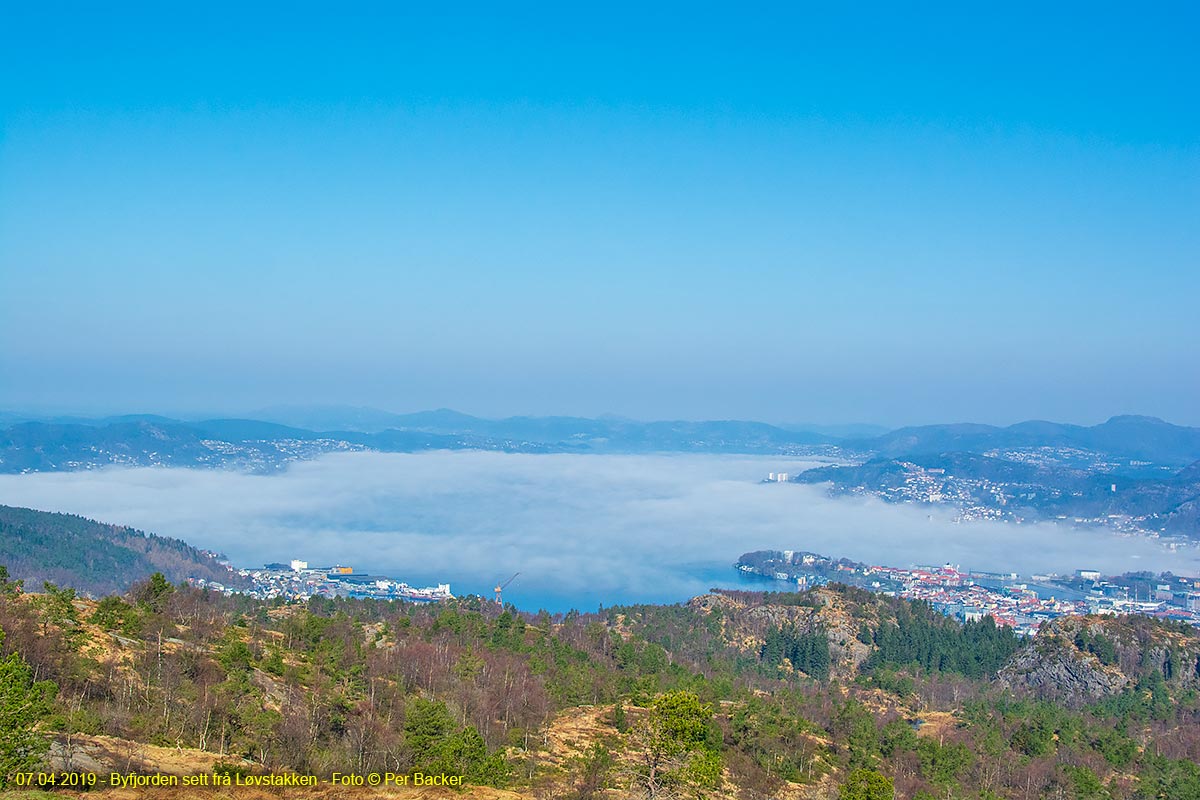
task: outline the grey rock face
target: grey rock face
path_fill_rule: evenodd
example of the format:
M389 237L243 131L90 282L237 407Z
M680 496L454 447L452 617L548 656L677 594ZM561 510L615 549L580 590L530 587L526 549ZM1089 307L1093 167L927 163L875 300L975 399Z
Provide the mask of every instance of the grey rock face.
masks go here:
M1184 690L1200 687L1200 633L1180 625L1139 617L1086 616L1061 618L1045 625L1031 643L1013 656L1000 672L999 681L1010 688L1026 687L1039 696L1078 706L1118 693L1153 673L1158 673L1172 690Z

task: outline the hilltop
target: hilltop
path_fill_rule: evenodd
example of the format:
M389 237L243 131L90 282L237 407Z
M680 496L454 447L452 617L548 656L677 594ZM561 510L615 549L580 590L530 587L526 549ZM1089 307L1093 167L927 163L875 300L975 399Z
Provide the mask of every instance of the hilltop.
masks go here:
M177 539L149 534L124 526L101 523L80 516L0 505L0 564L6 565L11 578L24 580L30 587L38 587L46 580L91 594L100 595L127 590L134 583L159 571L176 583L191 578L201 578L235 588L247 587L249 583L214 554L199 550Z

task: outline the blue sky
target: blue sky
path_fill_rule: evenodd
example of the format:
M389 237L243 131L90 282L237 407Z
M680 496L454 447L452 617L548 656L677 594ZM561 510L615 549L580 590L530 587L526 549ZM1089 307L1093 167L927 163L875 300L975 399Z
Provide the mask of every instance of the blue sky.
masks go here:
M1144 413L1200 425L1200 54L1200 14L1190 4L994 4L981 11L957 4L823 6L578 5L446 6L443 12L364 5L334 14L328 5L119 4L34 4L0 11L0 227L0 408L229 414L275 404L351 403L404 411L443 405L486 416L549 413L897 424L957 420L1008 422L1034 417L1093 423L1115 413Z

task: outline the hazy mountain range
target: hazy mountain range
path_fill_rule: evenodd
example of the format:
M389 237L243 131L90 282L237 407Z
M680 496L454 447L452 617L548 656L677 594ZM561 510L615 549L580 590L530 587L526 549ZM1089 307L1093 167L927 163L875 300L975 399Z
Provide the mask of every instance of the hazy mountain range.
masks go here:
M89 419L65 417L34 420L16 419L0 433L0 472L88 469L106 465L231 467L270 472L289 462L333 451L360 450L407 452L440 449L475 449L517 452L637 453L648 452L791 453L837 448L842 440L825 433L787 429L762 423L738 421L693 422L689 421L641 422L617 418L525 417L487 420L444 409L399 416L369 409L274 412L274 419L217 419L186 421L147 414ZM309 427L287 424L279 420L305 421Z
M950 424L900 428L889 432L867 425L828 426L778 425L749 421L639 421L615 417L520 416L489 420L445 409L406 414L352 407L282 407L258 411L253 418L184 420L154 415L133 415L102 417L35 417L6 413L0 420L0 472L85 468L110 463L213 465L239 462L254 445L287 442L317 450L333 448L403 452L462 448L541 452L628 452L840 453L846 456L901 458L951 452L1003 455L1003 451L1046 448L1081 451L1075 455L1103 457L1118 462L1148 462L1132 466L1182 466L1200 460L1200 429L1174 425L1152 417L1119 416L1093 427L1033 420L1006 427L975 424ZM263 448L264 457L279 447Z
M263 409L255 419L182 420L150 415L91 418L31 418L8 415L6 428L0 429L0 473L91 469L111 465L229 468L258 472L274 472L292 462L343 451L410 452L465 449L531 453L660 453L769 454L827 457L836 463L792 478L807 483L829 483L834 493L869 493L889 501L947 503L975 509L982 516L1083 518L1089 520L1128 517L1133 528L1200 535L1200 429L1175 425L1153 417L1118 416L1094 427L1034 420L1005 427L975 424L951 424L901 428L880 434L866 425L819 429L734 420L644 422L621 418L539 417L480 418L445 409L400 415L368 408L287 408Z

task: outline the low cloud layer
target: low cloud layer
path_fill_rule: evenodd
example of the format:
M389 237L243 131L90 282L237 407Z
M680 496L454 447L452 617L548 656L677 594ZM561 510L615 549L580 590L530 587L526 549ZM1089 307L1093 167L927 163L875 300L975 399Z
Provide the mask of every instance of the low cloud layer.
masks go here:
M741 552L757 549L801 549L873 562L902 565L950 561L967 567L1025 572L1093 567L1113 573L1140 568L1196 572L1197 551L1170 553L1155 542L1045 524L954 523L944 511L889 505L866 499L830 499L820 487L758 483L770 471L798 471L811 464L793 459L764 457L523 455L457 451L414 454L338 454L294 465L283 474L268 476L190 469L127 469L0 476L0 503L74 513L182 539L198 546L224 552L240 567L301 557L315 564L340 563L417 582L450 581L456 592L487 592L499 580L522 573L505 595L523 607L592 608L601 603L678 600L738 577L729 566Z

